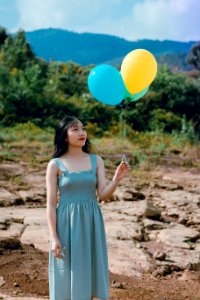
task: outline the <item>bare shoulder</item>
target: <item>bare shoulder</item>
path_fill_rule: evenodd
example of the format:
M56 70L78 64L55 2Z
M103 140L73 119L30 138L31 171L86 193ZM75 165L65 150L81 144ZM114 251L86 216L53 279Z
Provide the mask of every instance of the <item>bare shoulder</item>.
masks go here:
M56 165L53 159L52 159L49 161L47 166L50 168L56 168Z
M97 163L98 167L100 167L104 165L104 161L102 157L98 155L96 155L97 159Z
M57 175L58 169L58 168L55 163L53 159L51 159L48 163L47 168L47 172L54 173L55 174L56 173Z

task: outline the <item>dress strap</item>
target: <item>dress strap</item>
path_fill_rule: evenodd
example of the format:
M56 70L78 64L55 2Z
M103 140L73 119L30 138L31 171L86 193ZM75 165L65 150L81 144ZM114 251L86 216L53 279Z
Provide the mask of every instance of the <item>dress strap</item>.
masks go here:
M53 158L53 160L56 166L63 172L63 171L67 171L64 165L60 159L58 158Z
M97 159L96 154L90 154L92 165L92 169L95 174L96 174L97 164Z

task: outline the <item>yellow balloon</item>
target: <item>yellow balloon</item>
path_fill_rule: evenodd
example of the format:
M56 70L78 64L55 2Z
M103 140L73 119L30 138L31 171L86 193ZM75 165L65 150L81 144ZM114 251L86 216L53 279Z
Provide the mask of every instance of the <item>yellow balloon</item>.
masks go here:
M124 82L128 91L132 94L138 93L146 88L151 84L155 77L157 72L157 63L153 55L148 51L144 49L136 49L127 54L122 62L121 69L121 74Z

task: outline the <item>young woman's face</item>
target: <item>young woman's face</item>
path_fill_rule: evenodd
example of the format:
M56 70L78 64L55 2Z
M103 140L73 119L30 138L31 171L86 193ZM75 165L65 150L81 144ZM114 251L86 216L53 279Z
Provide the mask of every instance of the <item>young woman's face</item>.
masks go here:
M74 146L79 147L83 147L85 144L87 136L87 134L85 126L79 121L77 123L69 128L67 132L67 140L68 144Z

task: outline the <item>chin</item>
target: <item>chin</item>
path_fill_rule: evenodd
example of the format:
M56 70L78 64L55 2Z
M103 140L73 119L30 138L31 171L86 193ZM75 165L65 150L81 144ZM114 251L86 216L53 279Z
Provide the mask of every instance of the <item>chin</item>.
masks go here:
M82 141L80 139L79 143L84 144L87 142L85 141L86 140Z
M85 141L79 141L76 145L76 146L83 147L85 145Z

